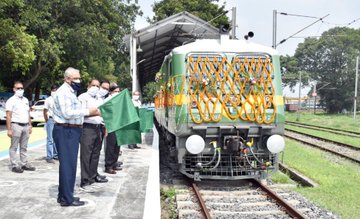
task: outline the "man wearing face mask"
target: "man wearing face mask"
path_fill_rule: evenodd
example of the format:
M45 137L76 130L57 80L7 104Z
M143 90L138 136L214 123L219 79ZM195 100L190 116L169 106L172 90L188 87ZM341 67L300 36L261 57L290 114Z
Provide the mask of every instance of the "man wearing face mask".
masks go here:
M81 104L77 97L77 92L81 89L80 71L74 68L70 67L65 70L64 77L64 82L55 93L54 100L54 105L53 118L55 122L53 133L53 136L58 153L59 161L59 175L58 202L62 206L82 206L86 202L80 201L78 197L74 197L74 190L76 174L77 160L79 146L83 123L84 116L99 116L100 114L99 110L95 107L82 108Z
M100 156L102 138L101 137L101 127L102 119L99 115L97 116L86 116L84 119L83 128L80 143L81 144L80 151L81 175L81 179L80 186L83 190L91 192L92 188L88 187L95 182L100 183L105 183L109 181L105 178L98 176L97 170ZM97 79L92 79L89 84L87 92L84 93L79 96L79 99L83 108L94 107L99 107L96 96L100 89L100 83Z
M44 105L43 115L46 122L47 142L47 149L46 147L47 152L46 161L49 163L55 163L54 159L58 159L57 152L53 138L53 134L54 122L53 118L54 100L55 93L57 89L57 85L53 85L52 87L51 85L51 95L47 98L46 99Z
M136 92L135 90L132 94L132 101L135 107L136 107L140 108L141 104L140 97L140 92L136 90ZM128 147L129 149L142 148L138 146L137 145L137 144L129 144Z
M9 153L10 161L12 168L11 170L16 173L22 173L24 170L33 171L36 169L27 162L27 146L30 135L32 131L31 121L29 112L30 110L29 106L29 102L27 98L23 96L24 92L24 88L22 82L16 81L14 84L13 90L15 94L7 100L5 107L6 113L6 120L7 134L11 139L11 144L9 149ZM16 154L18 146L20 146L20 161L17 161Z

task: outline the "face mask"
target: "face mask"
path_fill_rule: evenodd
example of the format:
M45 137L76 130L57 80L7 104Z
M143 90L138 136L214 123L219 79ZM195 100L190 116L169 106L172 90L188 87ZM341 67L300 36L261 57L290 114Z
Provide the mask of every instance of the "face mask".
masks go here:
M55 91L51 91L51 96L54 97L56 92Z
M88 91L87 91L89 95L93 97L96 96L97 92L98 94L99 88L95 86L93 86L89 88Z
M19 97L23 97L24 91L25 90L16 90L15 93L16 96Z
M99 93L100 96L103 97L107 95L108 93L108 91L102 88L100 88Z
M140 96L135 95L137 96L133 96L134 101L135 100L139 100Z
M81 87L81 83L80 80L73 80L75 81L71 81L70 85L74 91L79 91Z

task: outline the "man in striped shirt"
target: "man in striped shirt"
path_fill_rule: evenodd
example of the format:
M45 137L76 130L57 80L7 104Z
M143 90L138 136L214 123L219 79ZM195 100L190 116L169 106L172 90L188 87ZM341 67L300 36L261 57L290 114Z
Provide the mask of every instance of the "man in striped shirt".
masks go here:
M64 83L56 92L54 99L54 105L53 118L55 122L53 133L53 136L58 153L59 161L59 175L58 202L62 206L82 206L86 202L80 201L78 197L74 197L74 190L76 174L78 151L84 116L95 116L100 115L99 110L95 107L84 109L82 109L81 104L77 97L77 93L80 89L80 71L70 67L65 70L64 77Z

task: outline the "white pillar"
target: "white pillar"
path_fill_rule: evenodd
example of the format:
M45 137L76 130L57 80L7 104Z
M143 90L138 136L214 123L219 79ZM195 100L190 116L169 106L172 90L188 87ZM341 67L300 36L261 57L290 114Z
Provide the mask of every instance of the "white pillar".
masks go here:
M357 91L358 79L359 63L359 57L357 57L356 62L356 70L355 83L355 87L354 102L354 112L353 116L355 121L356 117L356 108L357 108L356 106L357 102L356 104L357 98Z
M135 37L133 36L131 36L130 39L130 51L131 49L130 58L130 66L132 78L132 91L138 90L137 89L137 55L136 50L137 42Z

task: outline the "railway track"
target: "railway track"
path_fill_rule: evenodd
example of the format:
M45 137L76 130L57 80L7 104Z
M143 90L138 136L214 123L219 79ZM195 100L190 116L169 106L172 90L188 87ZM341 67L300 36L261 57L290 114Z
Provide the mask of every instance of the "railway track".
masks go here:
M286 130L284 136L288 138L290 138L303 143L320 149L334 154L341 157L348 159L357 163L360 163L360 149L351 145L350 146L345 144L331 142L326 140L327 139L322 139L318 137L314 137L303 133L292 131Z
M319 126L306 124L302 123L292 122L287 121L284 123L294 126L301 127L309 129L317 130L321 131L325 131L331 133L343 135L353 137L360 138L360 134L359 132L355 132L351 131L338 129L334 128L326 127Z
M352 145L337 141L331 140L317 136L306 133L299 131L294 130L286 128L284 129L288 132L291 132L306 136L324 142L335 144L344 148L348 148L356 151L360 151L360 147L355 147L357 146Z
M205 219L216 218L222 218L226 219L233 218L250 218L254 219L259 218L308 218L304 213L313 211L312 210L303 206L303 200L297 200L290 198L289 193L281 191L283 197L287 197L289 201L286 201L273 190L266 186L262 185L255 180L245 181L251 183L245 183L240 186L239 184L234 186L222 185L230 182L219 182L215 185L210 185L202 184L198 186L197 184L191 183L191 187L184 186L177 189L176 201L177 203L178 218L184 219L207 218ZM290 205L299 207L295 208Z

